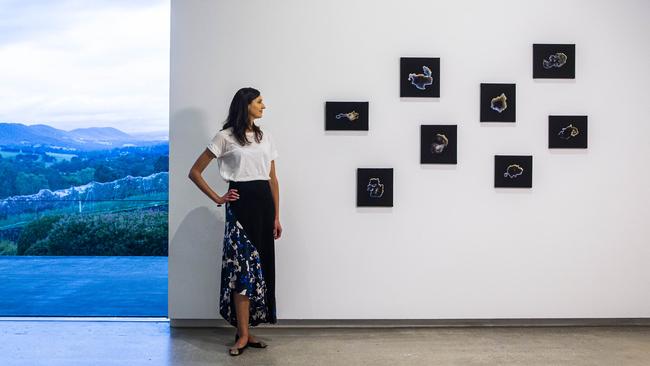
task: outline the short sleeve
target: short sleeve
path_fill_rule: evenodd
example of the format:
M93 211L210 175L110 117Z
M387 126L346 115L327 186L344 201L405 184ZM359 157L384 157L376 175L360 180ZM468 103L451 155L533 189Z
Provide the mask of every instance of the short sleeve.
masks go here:
M268 132L264 134L268 137L269 144L270 150L269 148L270 155L270 159L271 161L276 159L278 156L278 152L273 138Z
M225 146L226 142L225 138L221 132L221 131L215 135L211 141L207 146L208 149L218 158L222 156L225 151Z

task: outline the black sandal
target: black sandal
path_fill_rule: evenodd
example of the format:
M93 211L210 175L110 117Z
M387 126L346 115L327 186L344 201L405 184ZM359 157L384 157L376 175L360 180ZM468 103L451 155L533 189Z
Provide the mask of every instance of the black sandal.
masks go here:
M230 348L229 351L230 356L238 356L242 354L244 350L248 347L248 344L240 348Z
M248 341L247 345L245 346L249 346L253 348L261 348L259 349L267 348L268 345L264 342L263 341L253 342ZM237 333L235 337L235 341L236 343L239 338L238 334Z
M250 342L250 340L247 344L247 346L249 346L253 348L265 348L268 346L265 342L261 341L255 342Z

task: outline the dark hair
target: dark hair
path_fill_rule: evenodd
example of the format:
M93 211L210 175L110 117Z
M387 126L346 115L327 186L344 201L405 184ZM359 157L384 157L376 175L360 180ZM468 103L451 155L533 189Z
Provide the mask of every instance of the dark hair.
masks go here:
M232 127L233 135L239 143L242 146L252 143L246 138L246 129L248 128L249 120L249 115L248 108L249 104L259 96L260 96L260 92L256 89L250 87L246 87L238 90L235 94L231 102L229 113L222 130ZM259 127L252 122L251 127L255 134L255 142L260 143L264 134Z

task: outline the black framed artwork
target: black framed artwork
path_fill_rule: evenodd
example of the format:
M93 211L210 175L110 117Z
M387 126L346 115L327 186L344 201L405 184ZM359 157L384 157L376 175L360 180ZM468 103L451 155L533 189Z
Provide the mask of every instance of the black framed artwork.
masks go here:
M494 166L494 184L495 188L532 188L532 180L533 158L532 156L513 155L495 155Z
M420 164L457 164L457 125L421 125Z
M548 79L575 79L575 44L533 44L533 78Z
M357 168L357 207L393 207L393 168Z
M550 115L549 117L548 134L548 148L563 148L586 149L588 144L587 123L587 116Z
M408 58L404 57L400 59L400 97L440 98L440 58Z
M482 83L480 86L480 122L516 122L516 84Z
M325 103L325 130L353 130L368 131L369 127L369 119L368 114L369 106L369 102L331 102L329 101Z

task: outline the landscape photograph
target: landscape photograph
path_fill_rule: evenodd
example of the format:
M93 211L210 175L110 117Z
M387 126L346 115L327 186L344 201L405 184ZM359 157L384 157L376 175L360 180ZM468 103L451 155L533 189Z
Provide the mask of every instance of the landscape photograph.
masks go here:
M167 255L168 145L164 135L131 135L112 127L87 127L66 131L42 124L29 126L17 123L0 123L0 173L3 178L0 184L0 250L3 255Z

